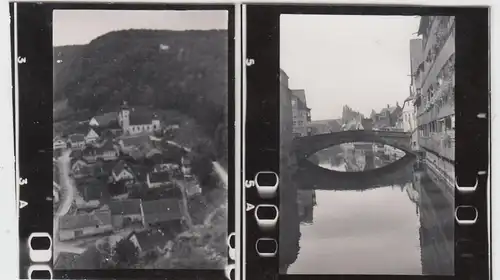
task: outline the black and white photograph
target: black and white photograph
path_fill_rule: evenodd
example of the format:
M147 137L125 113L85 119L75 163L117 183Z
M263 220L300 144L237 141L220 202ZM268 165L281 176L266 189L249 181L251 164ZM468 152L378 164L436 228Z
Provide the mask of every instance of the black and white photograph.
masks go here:
M455 16L282 14L280 18L280 182L280 274L321 274L454 275L455 141Z
M227 265L228 207L228 114L229 62L228 10L62 10L53 11L53 214L53 265L55 270L142 269L222 269Z

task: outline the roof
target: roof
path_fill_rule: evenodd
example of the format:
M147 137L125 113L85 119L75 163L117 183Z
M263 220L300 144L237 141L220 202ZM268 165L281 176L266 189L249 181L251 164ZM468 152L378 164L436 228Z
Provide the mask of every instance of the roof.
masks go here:
M72 150L70 154L70 157L73 158L81 158L82 154L82 151L78 150Z
M129 199L125 200L117 201L112 201L109 203L109 207L112 215L128 215L141 214L141 200L139 199Z
M154 223L180 219L183 217L181 212L180 203L179 199L160 199L162 200L143 201L142 206L143 204L144 221L149 224L153 224Z
M140 246L143 251L148 251L154 249L157 245L162 249L165 245L171 238L170 234L168 234L159 229L152 229L139 232L134 232L128 237L135 235Z
M59 228L63 230L67 230L78 229L89 227L94 227L104 225L111 225L111 211L98 211L94 213L85 214L61 216L59 221Z
M138 146L144 143L152 141L151 140L149 136L144 134L145 135L140 135L124 137L121 138L122 141L124 146Z
M108 112L108 113L101 114L103 115L94 116L94 118L98 123L99 127L100 125L101 127L110 125L112 122L116 122L118 115L118 113L116 112Z
M417 32L418 32L418 35L423 34L426 30L430 22L430 17L428 16L421 16L420 21L419 28Z
M141 112L131 111L129 117L129 123L130 125L134 125L151 124L153 119L153 113L149 113Z
M105 140L103 144L95 148L96 151L101 153L107 151L115 151L115 148L111 140L107 139L109 140Z
M168 182L170 178L170 176L168 172L164 171L162 172L155 172L149 173L149 180L151 183L155 183Z
M127 164L122 160L121 160L113 167L112 172L117 175L121 173L124 169L127 169Z
M81 142L85 140L85 138L84 134L73 134L69 136L69 140L72 142Z
M71 166L72 166L77 162L83 162L83 163L88 165L89 164L85 159L81 158L72 158L70 162Z
M64 139L62 137L58 136L57 136L53 138L53 142L60 141L64 141Z

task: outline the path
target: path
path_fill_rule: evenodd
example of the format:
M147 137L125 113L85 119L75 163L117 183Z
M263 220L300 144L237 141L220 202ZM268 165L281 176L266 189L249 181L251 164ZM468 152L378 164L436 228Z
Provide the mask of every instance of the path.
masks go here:
M70 156L71 150L65 150L57 162L59 167L60 175L60 179L61 185L56 184L58 183L53 182L54 186L62 190L62 194L59 206L57 210L54 214L53 225L54 229L54 233L57 233L59 229L59 218L67 214L71 207L74 199L75 193L75 187L69 175ZM53 249L54 247L53 253L54 251L53 261L57 260L59 253L64 252L69 252L77 254L84 253L85 249L77 247L67 243L60 242L57 234L54 234L53 239L54 244Z

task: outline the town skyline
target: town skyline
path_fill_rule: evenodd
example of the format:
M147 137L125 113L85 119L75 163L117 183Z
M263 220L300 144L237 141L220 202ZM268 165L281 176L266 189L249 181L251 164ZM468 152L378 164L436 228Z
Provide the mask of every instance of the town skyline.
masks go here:
M308 107L311 108L311 117L312 121L338 118L342 113L342 107L347 104L352 108L366 116L370 115L372 109L380 111L388 105L395 106L397 101L401 107L409 92L408 84L411 80L410 71L409 41L416 38L420 18L413 16L377 16L321 15L282 15L280 21L280 66L289 77L291 89L305 89ZM369 77L368 81L359 82L360 77ZM345 31L345 26L349 26L349 32Z

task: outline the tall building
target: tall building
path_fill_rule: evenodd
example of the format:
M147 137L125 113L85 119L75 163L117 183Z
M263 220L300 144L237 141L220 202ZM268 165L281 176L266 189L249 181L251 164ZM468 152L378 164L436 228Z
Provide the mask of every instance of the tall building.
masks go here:
M454 190L455 132L455 114L454 97L455 75L455 18L448 16L422 16L417 34L422 35L422 61L417 68L415 79L416 96L415 101L418 130L418 144L425 153L426 162L432 178L444 179L448 184L447 192L452 195Z
M310 108L308 109L305 95L305 91L302 89L295 89L291 90L292 94L291 99L293 119L293 133L294 137L303 137L311 134L311 131L309 125L311 121Z
M418 135L417 118L416 120L417 113L417 109L414 105L415 99L417 94L417 90L420 86L417 80L417 74L419 67L423 60L422 39L411 39L410 42L410 72L411 80L409 90L409 97L405 101L403 105L403 111L402 115L403 121L403 131L412 133L412 146L411 146L413 150L419 150L418 141Z

